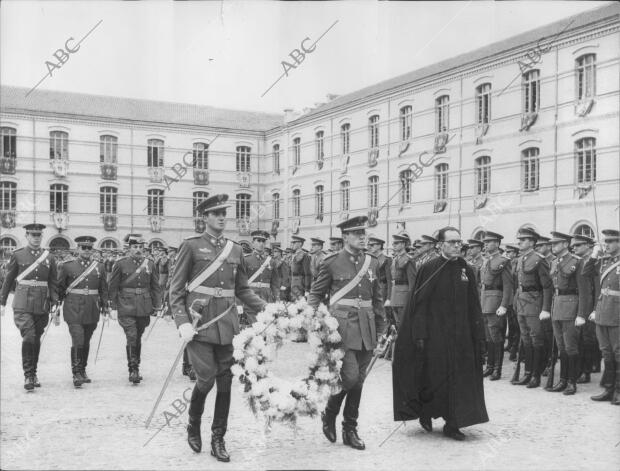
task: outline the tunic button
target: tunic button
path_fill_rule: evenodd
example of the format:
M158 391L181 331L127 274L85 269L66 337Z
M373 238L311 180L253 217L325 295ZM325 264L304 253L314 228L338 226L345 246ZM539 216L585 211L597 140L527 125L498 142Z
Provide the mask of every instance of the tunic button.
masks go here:
M223 285L224 283L222 280L221 284Z

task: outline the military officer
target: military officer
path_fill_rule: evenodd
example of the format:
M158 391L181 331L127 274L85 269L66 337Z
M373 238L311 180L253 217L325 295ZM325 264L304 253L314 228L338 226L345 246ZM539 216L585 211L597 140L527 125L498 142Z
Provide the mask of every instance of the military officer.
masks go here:
M595 322L588 320L589 315L594 309L594 292L595 280L592 274L585 275L583 269L592 252L591 247L594 242L590 237L579 234L572 234L572 239L571 246L575 255L581 258L580 263L576 271L577 286L579 299L578 304L578 316L586 320L580 330L579 353L580 357L579 368L580 375L576 381L577 384L589 383L595 357L595 351L598 347L596 339L596 335Z
M513 282L510 259L500 253L499 248L503 236L495 232L488 231L484 233L483 241L487 256L484 260L479 272L480 282L482 314L486 317L487 361L487 367L482 376L490 376L490 380L500 380L503 366L505 321L507 312L512 303L513 291Z
M293 235L291 242L293 252L290 265L291 269L291 300L295 301L302 297L307 295L310 289L312 281L312 275L310 265L310 258L307 252L302 249L305 239L299 236Z
M410 244L410 236L405 232L392 235L393 239L392 245L394 249L394 255L391 266L391 283L388 287L387 293L388 297L385 301L385 306L391 308L397 327L399 329L403 316L403 310L408 298L409 291L413 288L415 281L416 268L412 259L406 251L406 247Z
M108 296L106 274L103 263L93 259L92 254L93 245L96 240L94 236L81 236L74 239L78 247L78 258L65 261L59 268L58 279L58 295L59 301L63 302L63 317L68 326L72 341L71 351L71 364L74 387L80 388L83 383L90 383L91 381L86 372L91 337L97 326L100 314L100 308L107 306Z
M437 257L437 253L435 249L437 243L438 243L437 239L431 236L426 235L422 235L420 242L420 248L418 249L419 257L416 261L415 266L417 272L421 267L425 263Z
M168 284L169 272L169 264L168 249L164 247L159 247L159 256L156 261L156 266L159 273L159 283L164 291L167 284Z
M378 276L378 261L372 254L364 254L367 220L365 215L344 221L338 225L342 232L345 245L344 250L327 256L321 266L317 280L313 283L308 301L309 305L316 309L328 292L330 297L330 311L339 323L339 332L345 352L341 369L342 391L330 397L325 410L322 415L323 431L330 442L336 442L336 428L335 424L342 402L346 398L343 414L343 443L356 449L365 449L365 444L357 434L357 422L364 378L377 343L377 336L383 334L387 326Z
M378 264L379 282L381 289L381 295L384 300L388 300L388 290L392 282L391 273L392 258L383 253L385 241L374 235L369 235L368 240L368 252L377 258Z
M549 267L546 259L534 250L534 245L540 236L531 228L522 228L517 236L521 254L517 260L516 277L517 288L516 297L516 308L525 357L525 374L523 378L514 384L525 385L529 388L535 388L540 386L540 377L545 358L543 354L544 341L541 323L541 319L550 318L550 314L553 284L549 274Z
M339 237L331 237L329 238L330 242L330 250L329 248L330 253L337 253L342 250L344 245L343 238Z
M547 377L551 364L553 343L554 337L552 323L550 319L544 319L541 323L544 341L544 349L543 353L546 363L544 371L542 375ZM547 260L549 267L551 267L554 257L551 247L550 238L545 236L539 235L539 238L535 246L535 250Z
M480 286L480 270L484 261L484 258L482 254L482 249L484 244L481 240L475 239L469 239L468 242L469 249L468 250L469 261L468 262L472 267L476 276L477 285Z
M278 288L277 283L277 276L275 276L271 265L272 257L268 255L265 250L265 244L269 237L269 233L262 230L256 230L251 233L252 238L253 250L251 253L244 256L247 269L249 287L261 298L268 303L275 301L273 293ZM256 322L256 316L257 312L246 306L243 311L247 314L250 325Z
M262 310L267 303L254 293L248 283L246 259L243 255L241 246L223 236L228 205L228 194L217 194L206 199L197 206L196 212L204 216L206 227L204 234L186 238L181 245L170 287L171 305L180 335L187 344L188 353L198 379L192 393L189 409L188 444L196 452L200 452L202 448L200 429L206 396L216 382L217 390L212 427L211 453L217 460L227 462L230 458L226 450L224 439L227 428L231 394L232 375L230 368L234 362L232 339L239 331L239 321L235 306L235 296L255 312ZM190 309L201 316L197 324L192 324ZM201 327L210 321L215 323L206 328Z
M324 241L317 237L313 237L315 238L311 238L311 242L310 259L311 259L310 268L312 276L312 281L314 281L317 277L320 264L327 254L323 251Z
M286 292L287 288L286 283L290 280L290 275L288 275L288 271L286 271L286 276L283 269L288 265L284 262L282 250L280 242L273 242L271 245L272 254L271 267L274 279L274 286L272 294L274 300L286 300Z
M520 331L516 313L515 302L515 298L517 286L515 282L516 278L516 259L519 255L519 247L515 244L505 244L505 254L508 259L511 260L511 277L513 281L512 303L508 306L508 310L506 315L508 323L508 343L505 349L509 351L509 361L516 361L519 347Z
M591 256L584 266L584 273L596 276L595 290L596 308L588 318L596 323L596 334L604 362L604 370L601 383L605 390L600 394L590 398L595 401L610 401L615 405L620 405L620 234L618 230L607 229L602 231L605 255L601 256L601 247L597 245L593 251Z
M115 253L111 250L106 254L105 258L104 265L106 276L106 280L108 284L111 276L112 270L112 269L116 259Z
M576 381L578 374L579 352L578 348L579 338L579 330L585 323L585 317L580 314L578 307L578 292L577 273L581 266L581 258L568 252L571 236L554 230L550 242L555 258L552 263L550 274L553 280L554 294L551 317L554 334L560 360L560 378L557 384L550 389L551 392L561 392L565 395L573 395L576 391Z
M160 309L162 304L162 291L159 282L159 276L154 262L143 256L144 241L141 234L128 234L124 239L129 247L129 255L118 260L114 265L109 286L109 294L112 319L118 317L118 322L122 326L126 336L126 351L130 382L137 385L142 379L139 370L141 358L141 338L150 321L150 317L155 311Z
M22 363L25 379L24 387L28 392L41 385L36 375L40 349L40 340L49 320L50 307L56 306L58 301L57 294L57 264L55 258L48 251L41 248L42 233L46 226L42 224L34 223L23 226L26 231L27 246L13 251L8 264L5 278L0 295L0 310L4 310L9 293L15 283L15 292L12 306L14 313L14 321L19 330L22 337ZM59 322L55 315L55 323Z

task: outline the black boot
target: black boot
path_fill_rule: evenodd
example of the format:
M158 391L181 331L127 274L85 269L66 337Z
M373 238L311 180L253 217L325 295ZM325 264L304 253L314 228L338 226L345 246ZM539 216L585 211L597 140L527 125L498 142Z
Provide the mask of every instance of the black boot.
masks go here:
M182 373L185 376L189 376L190 366L187 351L185 347L183 354Z
M527 385L527 388L536 388L540 386L541 374L542 365L547 362L543 355L544 347L533 347L532 372L532 376L530 381Z
M90 344L85 344L83 348L83 353L81 365L81 373L83 378L83 382L86 383L91 383L91 379L87 376L86 371L86 369L89 353Z
M579 362L579 355L569 355L568 358L568 384L566 388L563 393L565 395L574 395L576 392L576 381Z
M39 358L40 349L41 345L40 342L40 338L37 338L35 344L34 344L33 377L34 387L41 387L41 385L38 379L37 374L37 370Z
M322 424L322 429L325 436L330 442L335 443L337 439L336 427L335 422L340 410L343 401L346 395L346 391L343 390L338 393L330 396L327 403L325 411L321 414Z
M361 399L362 388L360 386L347 391L345 404L343 414L343 420L342 424L343 428L342 435L344 444L351 447L360 450L365 450L365 445L362 439L357 435L357 421L359 414L359 407Z
M607 361L607 359L604 363L604 368L601 380L601 385L605 390L601 393L595 396L591 396L591 400L599 402L600 401L611 401L613 397L614 392L615 376L615 366L613 361Z
M513 384L520 385L528 385L532 378L532 369L533 347L531 346L524 346L523 348L525 357L524 364L524 377L520 380Z
M141 339L138 339L136 349L136 356L137 364L136 368L139 381L143 380L143 378L139 371L139 368L141 360L141 347L142 347L141 343Z
M444 424L443 433L446 437L448 437L458 441L462 441L466 438L464 434L454 425L449 423Z
M495 357L494 350L496 345L492 342L487 342L487 359L486 368L483 372L483 377L490 376L494 372Z
M196 381L197 377L195 372L192 366L190 364L189 366L189 371L188 375L190 380L192 381Z
M190 447L195 453L200 453L202 448L202 444L200 428L201 424L201 418L204 411L204 406L207 395L207 392L202 392L196 385L192 392L188 414L189 416L189 422L187 428L188 437L187 438Z
M225 447L224 437L227 429L227 423L229 412L231 396L231 391L218 391L216 397L214 415L211 430L212 430L211 447L211 455L215 457L218 461L225 462L230 462L230 457Z
M601 353L597 342L595 346L593 348L593 361L592 370L590 370L594 373L598 373L601 372L601 367L602 355Z
M129 345L127 345L126 348L128 364L129 375L128 379L130 383L137 384L140 382L138 371L137 359L136 352L136 348Z
M611 400L611 404L614 405L620 405L620 365L616 364L615 379L615 383L613 395Z
M71 361L71 367L73 378L73 384L75 388L80 388L84 381L82 376L80 367L81 361L80 354L81 356L81 347L70 347Z
M568 374L569 365L568 360L568 356L564 353L560 353L560 378L558 382L549 389L545 388L547 390L551 392L562 392L567 388Z
M496 342L494 345L494 352L495 356L494 365L494 369L493 373L490 378L490 380L495 381L500 379L501 377L503 363L504 353L503 346L503 342Z
M25 380L24 387L27 391L31 391L35 388L34 375L34 344L29 342L22 342L22 364Z

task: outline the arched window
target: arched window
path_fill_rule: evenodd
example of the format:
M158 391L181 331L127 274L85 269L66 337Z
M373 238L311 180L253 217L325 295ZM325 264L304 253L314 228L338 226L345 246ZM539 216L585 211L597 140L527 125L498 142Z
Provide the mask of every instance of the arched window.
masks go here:
M280 194L275 192L272 196L272 219L276 220L281 218L280 217Z
M401 205L406 205L411 203L412 189L412 183L413 173L411 169L407 169L400 172L401 192Z
M68 213L68 185L62 184L52 184L50 187L50 212L55 213Z
M16 210L16 206L17 184L13 182L4 181L0 183L0 210L5 211L12 211Z
M435 191L436 201L446 201L448 197L448 177L449 167L447 163L438 164L435 168Z
M379 115L374 115L369 118L369 139L370 137L369 148L371 149L375 149L379 147Z
M316 219L322 220L324 215L324 185L317 185L315 189L315 215Z
M574 234L586 236L596 240L596 236L595 232L592 227L587 224L581 224L575 228L574 233Z
M251 148L247 146L238 146L236 149L236 168L237 172L250 172L250 158Z
M595 88L596 78L596 54L585 54L575 60L576 74L576 100L585 100L593 98L596 92Z
M4 260L8 260L12 252L17 248L17 244L15 240L9 237L0 237L0 264Z
M341 211L348 212L350 209L350 181L343 181L340 183L341 203Z
M278 176L280 173L280 145L278 144L274 144L272 148L273 168L273 173L277 174Z
M300 198L301 200L300 194L300 190L296 188L293 192L292 201L293 217L300 217L300 203L301 205Z
M596 181L596 140L590 136L576 141L575 146L575 154L577 169L577 183L582 184L587 184Z
M368 182L368 204L370 209L374 209L378 208L379 179L379 177L375 175L369 177Z
M475 161L475 194L479 196L484 195L490 193L491 177L491 158L488 156L480 156Z
M237 220L244 219L250 219L250 194L236 194L236 216Z
M324 131L318 131L315 135L316 158L319 168L322 168L324 160Z
M476 121L479 125L482 124L487 124L490 122L491 112L491 83L480 84L476 89Z
M400 108L400 120L401 140L406 141L411 138L412 130L412 106L408 105Z
M100 214L110 214L114 215L117 214L117 196L118 190L114 187L100 187Z
M164 142L159 139L149 139L147 142L147 157L148 161L147 163L149 168L155 168L164 167Z
M341 144L342 154L345 155L349 154L350 150L350 123L346 123L341 126L340 138L341 136Z
M209 145L205 143L200 142L193 144L193 166L195 169L204 170L208 169L209 165L208 153Z
M293 139L293 165L296 169L300 166L301 162L301 138L297 137Z
M110 163L117 164L118 142L117 137L109 135L100 136L100 163Z
M164 216L164 190L158 189L151 189L147 191L147 208L149 216Z
M196 209L198 205L208 198L208 192L204 191L197 191L193 192L193 202L192 211L193 217L198 217L199 215Z
M111 239L106 239L101 242L100 247L101 249L108 250L114 249L118 248L118 244L115 240Z
M539 70L531 70L522 75L522 81L523 109L523 113L533 113L539 111L540 89L540 74Z
M16 159L16 131L14 128L6 127L0 127L0 157Z
M449 95L442 95L436 99L435 107L436 115L436 131L439 133L443 132L447 132L449 128Z
M63 131L50 131L50 159L68 159L68 133Z
M522 187L523 191L536 191L539 187L539 148L529 148L522 151Z

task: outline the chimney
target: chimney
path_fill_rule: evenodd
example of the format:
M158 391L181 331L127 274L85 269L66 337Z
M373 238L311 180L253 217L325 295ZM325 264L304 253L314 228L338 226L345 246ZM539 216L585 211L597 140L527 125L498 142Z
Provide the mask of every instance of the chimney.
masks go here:
M327 94L327 98L328 102L329 102L339 97L341 95L335 94Z
M298 113L297 113L291 108L286 108L288 109L284 109L284 122L287 123L297 118L298 117Z

